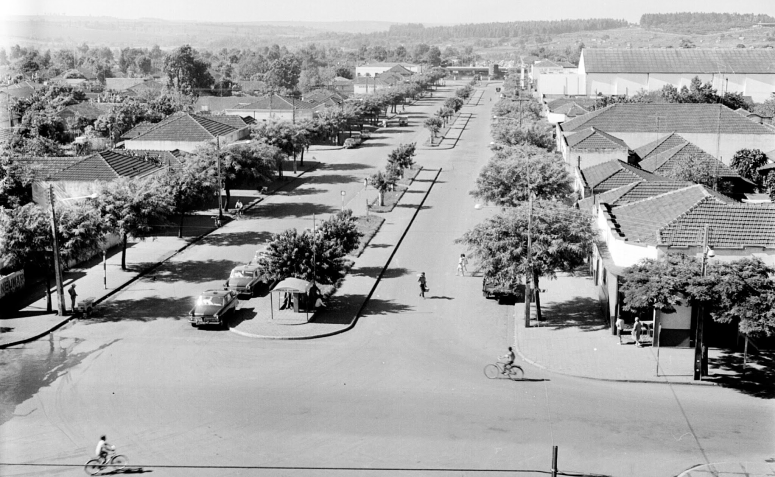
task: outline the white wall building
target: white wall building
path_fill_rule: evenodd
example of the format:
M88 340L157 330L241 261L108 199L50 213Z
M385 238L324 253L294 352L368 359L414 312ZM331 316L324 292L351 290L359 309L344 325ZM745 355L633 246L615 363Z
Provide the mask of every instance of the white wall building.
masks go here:
M699 77L703 83L710 82L719 93L737 92L758 102L766 100L775 90L775 49L583 49L578 69L582 94L593 95L635 95L639 90L656 91L669 84L679 89L684 86L688 86L694 77Z

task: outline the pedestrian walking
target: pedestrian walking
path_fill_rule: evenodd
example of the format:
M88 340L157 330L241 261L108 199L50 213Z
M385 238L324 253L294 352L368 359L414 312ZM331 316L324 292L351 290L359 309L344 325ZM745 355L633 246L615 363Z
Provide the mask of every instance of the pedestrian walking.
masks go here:
M418 295L424 298L425 298L425 292L428 291L427 288L427 282L426 277L424 272L421 272L421 273L418 279L420 290L420 295Z
M74 313L75 310L76 302L76 297L78 296L75 289L75 284L71 284L70 289L69 287L68 292L71 298L71 309Z
M635 341L635 343L637 347L641 347L640 338L642 330L642 325L638 317L636 317L635 320L632 331L632 335Z
M619 339L619 345L622 345L622 333L624 330L624 321L623 319L620 315L616 321L616 323L617 335Z
M467 259L465 255L466 254L460 254L456 275L460 275L465 276L465 272L467 271Z

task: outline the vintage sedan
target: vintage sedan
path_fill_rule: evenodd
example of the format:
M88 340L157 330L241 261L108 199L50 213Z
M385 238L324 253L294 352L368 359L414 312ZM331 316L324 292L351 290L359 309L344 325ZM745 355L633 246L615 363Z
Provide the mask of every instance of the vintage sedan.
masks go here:
M189 313L189 320L194 327L205 325L218 325L223 327L227 327L227 318L230 313L234 313L239 303L238 297L236 292L227 290L208 290L201 293L197 299L194 307Z
M259 266L251 263L246 265L236 266L231 272L229 277L224 285L224 289L230 290L240 294L244 294L253 296L257 287L264 283L261 279L261 272Z

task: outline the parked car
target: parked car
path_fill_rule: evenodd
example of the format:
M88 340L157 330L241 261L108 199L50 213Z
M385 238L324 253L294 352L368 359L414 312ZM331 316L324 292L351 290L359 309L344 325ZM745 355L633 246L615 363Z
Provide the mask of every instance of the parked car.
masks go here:
M226 320L229 314L234 312L239 303L237 293L233 291L223 290L206 290L200 294L196 301L195 305L189 313L189 320L194 327L205 325L218 325L224 327L227 325Z
M510 303L514 303L520 301L524 301L525 289L525 284L518 284L511 286L498 283L486 274L483 278L482 287L483 296L488 299L493 298L497 299L499 304Z
M399 118L398 122L398 126L401 127L408 126L409 124L408 120L409 119L401 117L403 118Z
M259 263L261 259L265 257L269 246L268 245L264 245L258 249L255 253L253 259L247 264L250 265L255 265Z
M347 138L344 142L343 146L345 149L354 148L361 144L361 139L356 137L350 137L352 138Z
M257 264L248 264L235 267L231 272L229 277L224 284L224 289L233 291L239 294L245 294L253 297L256 289L268 283L261 279L261 271Z

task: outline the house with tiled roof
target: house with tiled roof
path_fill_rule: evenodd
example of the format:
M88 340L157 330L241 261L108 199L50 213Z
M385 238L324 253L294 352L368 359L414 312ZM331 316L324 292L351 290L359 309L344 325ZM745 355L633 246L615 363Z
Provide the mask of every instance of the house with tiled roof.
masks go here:
M581 54L578 71L582 94L593 95L633 95L641 90L656 91L669 84L679 89L690 84L693 77L698 77L704 83L710 82L716 90L750 96L757 102L764 102L775 90L775 49L702 49L698 48L684 49L594 49L584 48Z
M347 95L352 95L354 92L354 80L338 76L331 80L331 87L337 91Z
M701 169L715 176L718 189L726 191L731 195L741 197L756 190L756 185L743 177L735 170L728 166L690 142L684 140L682 143L660 152L653 151L638 163L639 167L647 171L664 176L674 177L689 168L694 169Z
M397 64L385 71L385 73L392 73L397 74L405 78L412 77L415 73L404 66L400 64Z
M47 161L33 160L30 165L37 170L33 184L33 200L39 204L44 204L49 186L53 185L58 198L69 197L79 197L95 193L100 185L121 178L146 178L170 169L180 167L180 151L139 151L105 150L86 156L70 158L66 167L56 170L65 163L64 158L53 158Z
M192 153L197 147L207 144L216 144L222 146L250 137L249 126L237 117L232 124L223 119L214 119L213 117L179 112L172 115L157 123L133 137L124 141L124 148L128 150L179 150Z
M355 77L368 76L372 77L383 73L395 67L400 66L414 74L418 74L422 73L422 65L407 63L383 62L378 62L374 63L370 63L362 65L356 66Z
M317 108L318 106L322 104L327 107L341 106L346 101L347 97L346 95L338 91L325 89L317 89L306 93L302 96L302 100L312 105Z
M672 180L643 170L637 166L620 160L612 160L582 169L575 166L575 189L580 198L598 194L630 184L643 181L655 182Z
M143 78L105 78L105 89L114 91L118 92L122 92L127 90L135 86L143 83L147 79Z
M111 113L110 112L113 105L104 103L97 103L89 101L85 101L77 104L66 106L57 112L57 116L63 120L72 119L79 117L93 122L100 116Z
M548 109L547 116L547 121L551 124L557 124L579 116L582 116L589 113L590 111L581 106L577 101L566 101L553 108Z
M590 127L563 138L562 145L559 151L566 163L583 170L598 164L613 161L619 161L627 163L635 162L633 153L624 141L594 127Z
M373 94L379 90L391 88L393 84L383 79L379 76L375 77L359 77L355 78L353 85L355 95L366 95Z
M615 206L638 201L673 191L696 185L687 181L668 180L652 181L640 180L594 195L587 196L577 202L579 208L583 210L594 212L598 204L605 203ZM732 199L716 193L721 200L733 202Z
M634 318L620 307L619 288L625 269L644 259L662 259L669 253L677 252L697 257L702 255L705 227L708 226L708 245L714 249L714 261L731 261L743 258L758 257L771 267L775 262L775 204L746 204L735 202L700 185L696 184L633 201L621 201L627 190L616 197L610 196L599 203L594 211L599 238L594 245L591 263L594 283L599 287L599 296L613 333L616 319L620 316L629 322ZM682 306L673 314L655 314L656 326L662 329L662 346L688 346L693 325L691 308Z
M251 117L258 121L275 120L280 120L295 121L301 119L314 119L315 109L313 105L305 101L289 96L284 96L277 94L272 94L264 97L261 97L250 103L246 104L240 104L224 110L224 115L239 116L246 116Z
M735 153L739 150L745 148L767 151L775 149L775 127L765 124L760 124L721 104L669 103L618 103L592 112L557 125L557 147L560 148L564 137L593 126L622 140L631 148L635 150L652 142L675 133L728 164Z
M194 110L200 114L223 114L228 109L233 109L239 106L242 106L250 104L261 99L261 96L227 96L223 97L211 96L199 96L194 104Z

